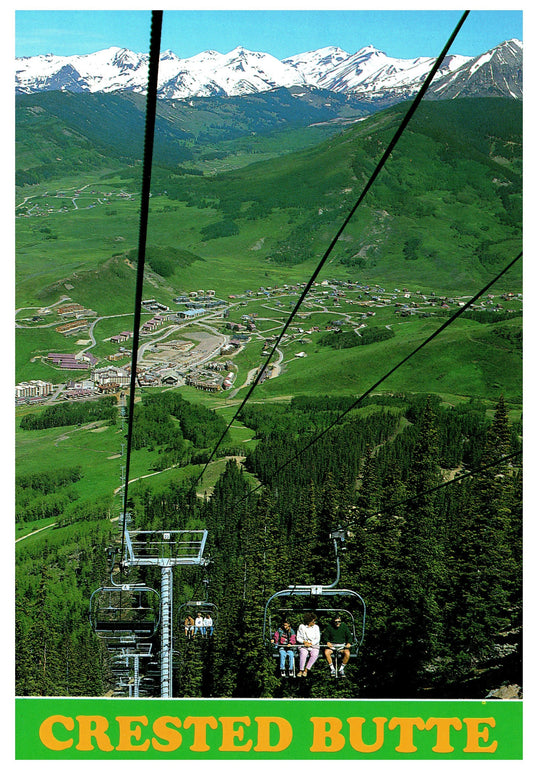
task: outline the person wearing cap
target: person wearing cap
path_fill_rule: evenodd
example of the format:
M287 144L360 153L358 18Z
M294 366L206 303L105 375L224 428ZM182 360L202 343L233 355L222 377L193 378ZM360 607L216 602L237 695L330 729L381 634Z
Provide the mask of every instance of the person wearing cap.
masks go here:
M350 648L353 640L351 631L347 624L343 622L340 615L336 615L333 619L333 623L328 626L324 631L322 640L325 645L324 652L327 661L330 667L331 676L336 676L336 671L332 656L334 651L342 652L342 656L341 665L339 669L339 676L345 677L345 667L350 657Z

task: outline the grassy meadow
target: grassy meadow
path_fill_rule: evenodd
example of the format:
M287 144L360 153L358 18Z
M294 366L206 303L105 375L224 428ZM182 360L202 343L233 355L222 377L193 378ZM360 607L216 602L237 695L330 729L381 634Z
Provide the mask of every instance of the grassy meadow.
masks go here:
M209 394L184 386L179 391L184 398L216 410L229 422L246 394L249 371L263 367L263 337L277 337L298 296L240 298L249 290L306 283L359 195L403 112L399 106L340 131L338 126L226 136L198 147L184 159L181 172L171 163L155 166L146 249L166 258L165 270L158 274L147 259L143 295L173 307L173 297L186 291L213 289L221 299L236 295L228 320L239 323L243 314L257 313L257 336L232 357L239 370L232 390ZM367 200L346 227L317 280L351 280L392 291L396 287L441 296L470 297L521 251L520 164L516 149L518 107L496 99L466 104L429 104L398 146ZM44 163L57 170L46 180L16 188L16 382L37 378L61 384L70 376L40 359L52 351L74 352L89 343L87 330L67 339L50 325L60 320L52 313L32 322L33 313L65 296L97 312L92 353L102 360L118 348L106 338L132 328L136 279L135 253L138 246L141 162L83 144L84 168L73 174L79 146L59 147L63 134L58 130L51 139L23 134L18 163L27 171ZM271 363L281 362L280 374L255 389L251 402L283 402L296 395L348 395L357 398L400 362L443 323L444 317L398 316L390 304L364 320L366 326L388 326L395 332L391 340L337 351L318 342L333 321L358 322L367 309L352 293L336 306L323 291L309 296ZM490 408L503 392L513 420L520 420L522 388L521 318L488 325L461 318L381 384L377 392L437 393L450 405L479 396ZM24 413L43 406L16 408L16 471L21 474L82 465L83 477L72 485L81 502L106 497L112 510L119 511L123 436L120 425L93 424L26 432L18 426ZM134 486L161 489L171 482L196 477L202 465L153 472L159 452L143 449L133 452L130 477ZM255 446L254 431L236 422L227 441L237 458ZM200 495L211 490L228 460L218 457L207 469L197 490ZM505 291L521 292L522 271L519 265L492 289L497 297ZM17 536L28 533L31 521L18 526ZM211 237L228 223L230 235ZM219 331L226 332L224 321L213 321ZM34 537L54 537L52 528ZM210 115L212 132L218 131L217 120ZM57 155L70 163L53 165ZM492 143L484 145L486 129Z
M25 414L43 411L44 406L25 406L17 409L16 422L16 474L23 476L36 472L46 472L61 468L81 466L83 470L83 477L70 486L77 495L76 503L106 498L109 502L110 510L119 513L121 500L120 491L122 470L125 466L126 437L119 419L115 425L110 425L103 421L38 430L25 430L20 427L20 420ZM148 478L150 486L155 488L166 486L169 482L195 478L202 469L201 465L155 471L153 467L158 458L158 452L145 449L133 451L130 468L130 484L135 485ZM228 433L227 442L234 446L253 442L254 432L236 421ZM198 486L198 493L202 494L212 487L227 462L223 459L214 463ZM213 407L204 394L191 388L184 388L179 391L187 400ZM28 523L17 526L17 535L26 533ZM226 405L222 402L220 406L226 415ZM231 405L227 411L234 413Z

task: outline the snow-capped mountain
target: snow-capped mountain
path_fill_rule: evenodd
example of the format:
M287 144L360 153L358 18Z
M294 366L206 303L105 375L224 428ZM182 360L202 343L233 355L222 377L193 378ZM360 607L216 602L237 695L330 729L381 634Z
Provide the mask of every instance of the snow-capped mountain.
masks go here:
M180 99L218 95L236 96L267 91L281 87L302 86L352 94L363 100L397 100L410 97L417 90L435 62L434 58L399 59L390 57L369 45L352 55L336 47L328 47L280 60L269 54L249 51L241 46L224 55L215 51L206 51L189 58L182 59L169 50L161 54L158 89L161 98ZM16 62L16 93L31 93L43 90L56 90L91 93L121 91L145 93L148 76L148 55L114 47L91 54L65 57L52 55L18 58ZM494 85L490 79L498 72L498 93L517 98L522 97L522 42L512 39L479 57L450 56L445 59L433 84L433 95L449 98L467 91L467 95L485 95L479 92L480 85L489 91Z
M519 99L523 97L522 75L523 45L521 41L515 40L510 40L487 52L466 62L463 66L444 76L431 88L433 97L450 99L459 96L477 96L482 89L483 95L498 96L505 96Z
M377 90L414 88L424 79L436 60L428 57L405 60L391 58L372 46L367 46L351 56L340 49L324 49L283 61L293 64L304 75L307 84L321 88L338 92L355 91L361 94L371 94ZM442 73L455 69L469 61L468 57L452 56L446 61Z
M204 52L188 59L174 58L172 65L162 61L165 65L160 71L158 92L162 98L185 98L218 95L237 96L270 90L274 88L305 84L305 80L284 63L269 54L254 52L239 47L225 55L212 51Z

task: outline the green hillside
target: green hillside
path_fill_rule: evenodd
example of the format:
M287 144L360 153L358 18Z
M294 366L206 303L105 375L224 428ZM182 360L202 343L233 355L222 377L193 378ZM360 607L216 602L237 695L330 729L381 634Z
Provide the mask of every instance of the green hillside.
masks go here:
M380 386L380 391L440 393L445 399L453 394L462 397L476 396L491 400L503 392L510 401L520 405L522 392L521 371L521 318L492 326L459 320L430 345L415 356ZM307 357L287 365L282 376L267 381L259 390L262 398L289 397L309 394L318 395L327 391L338 394L362 393L403 359L439 327L442 319L431 318L392 324L395 335L392 340L355 348L336 350L320 345L305 345Z
M472 291L521 250L521 104L508 100L484 99L423 103L365 201L347 227L328 264L328 276L372 282L404 282L445 291ZM250 283L300 281L308 277L361 192L406 109L404 104L379 113L311 148L250 165L254 152L244 153L248 165L230 172L200 176L180 173L155 165L153 176L149 244L157 250L184 249L197 257L185 272L177 259L174 275L165 275L178 292L217 278L220 293L243 289ZM19 188L17 211L17 290L20 304L30 304L43 289L79 269L96 269L114 254L128 253L137 246L140 165L120 161L115 150L100 143L87 150L92 160L84 165L78 159L79 145L72 145L67 175L63 160L53 160L59 144L39 152L50 180ZM36 148L54 141L48 130L50 114L45 118L26 107L24 129L18 132L17 167L23 175L35 171ZM506 278L515 290L521 285L519 270ZM73 158L83 168L75 174Z
M318 90L300 93L298 98L293 97L289 89L283 89L241 97L219 97L185 100L161 100L158 105L154 163L175 169L176 164L186 164L189 169L197 163L209 170L211 161L221 162L230 157L233 164L241 165L243 157L276 155L321 141L325 135L339 130L339 124L367 115L371 111L346 96ZM81 169L99 169L137 162L143 158L145 97L135 94L78 94L51 91L16 97L17 184L22 185L59 177Z
M345 232L332 257L336 266L347 275L365 280L406 280L414 275L421 284L450 288L469 288L520 250L521 232L521 104L502 100L467 100L422 105L360 210ZM359 195L398 125L406 107L401 105L378 114L314 148L213 178L179 181L166 189L169 195L193 205L210 205L220 214L216 222L201 236L206 239L245 233L250 221L265 221L282 211L288 215L287 229L271 236L270 245L260 256L290 267L321 255Z
M220 345L245 327L248 341L231 350L233 386L211 393L192 387L138 386L132 426L128 425L118 397L79 399L17 406L16 415L16 687L18 696L94 696L125 695L108 654L88 623L89 598L110 579L109 546L118 545L125 445L132 438L129 508L135 530L208 529L207 569L180 569L172 586L175 608L206 590L219 609L213 640L186 639L176 612L174 696L195 698L482 699L505 682L521 688L521 505L522 297L520 268L496 283L475 306L391 375L360 405L359 397L431 335L521 250L521 104L498 99L424 103L281 340L268 379L257 388L222 442L217 445L317 263L354 204L407 108L396 106L339 131L339 125L307 130L308 108L281 133L282 94L275 115L261 96L246 117L231 102L205 103L185 127L185 105L164 104L152 184L143 296L175 309L175 294L201 289L228 300L226 316L207 315L180 325L169 319L142 338L147 361L165 345L185 341L172 366L196 373L191 339L214 345L204 351L202 363L226 364ZM142 104L138 97L88 98L51 94L19 100L17 139L16 264L16 379L62 383L91 374L60 369L47 353L87 351L103 366L119 349L111 336L132 329L138 249ZM331 535L341 527L347 538L339 560L340 584L357 588L368 604L368 622L362 651L349 661L347 678L333 678L321 657L308 678L285 680L261 633L266 598L287 585L330 585L336 568ZM93 311L71 336L64 336L62 299ZM159 586L159 569L132 569L127 582ZM142 662L142 697L158 696L158 680ZM299 624L304 598L290 612ZM272 623L282 621L281 609L273 609ZM215 458L196 485L212 451ZM255 120L262 133L248 135ZM324 597L309 597L317 610ZM153 637L154 662L160 639Z

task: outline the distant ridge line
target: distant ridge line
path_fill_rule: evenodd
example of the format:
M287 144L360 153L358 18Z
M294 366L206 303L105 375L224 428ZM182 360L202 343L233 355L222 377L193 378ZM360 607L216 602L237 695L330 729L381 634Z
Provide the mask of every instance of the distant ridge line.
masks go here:
M339 47L329 46L279 60L270 54L250 51L240 45L225 55L210 50L182 60L169 49L161 54L158 98L175 99L217 96L240 96L269 91L277 88L298 86L351 94L368 101L393 96L397 101L414 95L433 66L436 58L419 56L412 59L394 58L368 44L352 55ZM117 47L111 47L92 54L61 56L51 54L16 58L16 93L27 94L47 90L94 93L119 91L145 94L148 69L148 55ZM466 89L475 93L479 83L492 77L497 94L522 99L522 65L523 43L513 38L478 56L447 55L435 78L434 95L446 98L447 88Z

